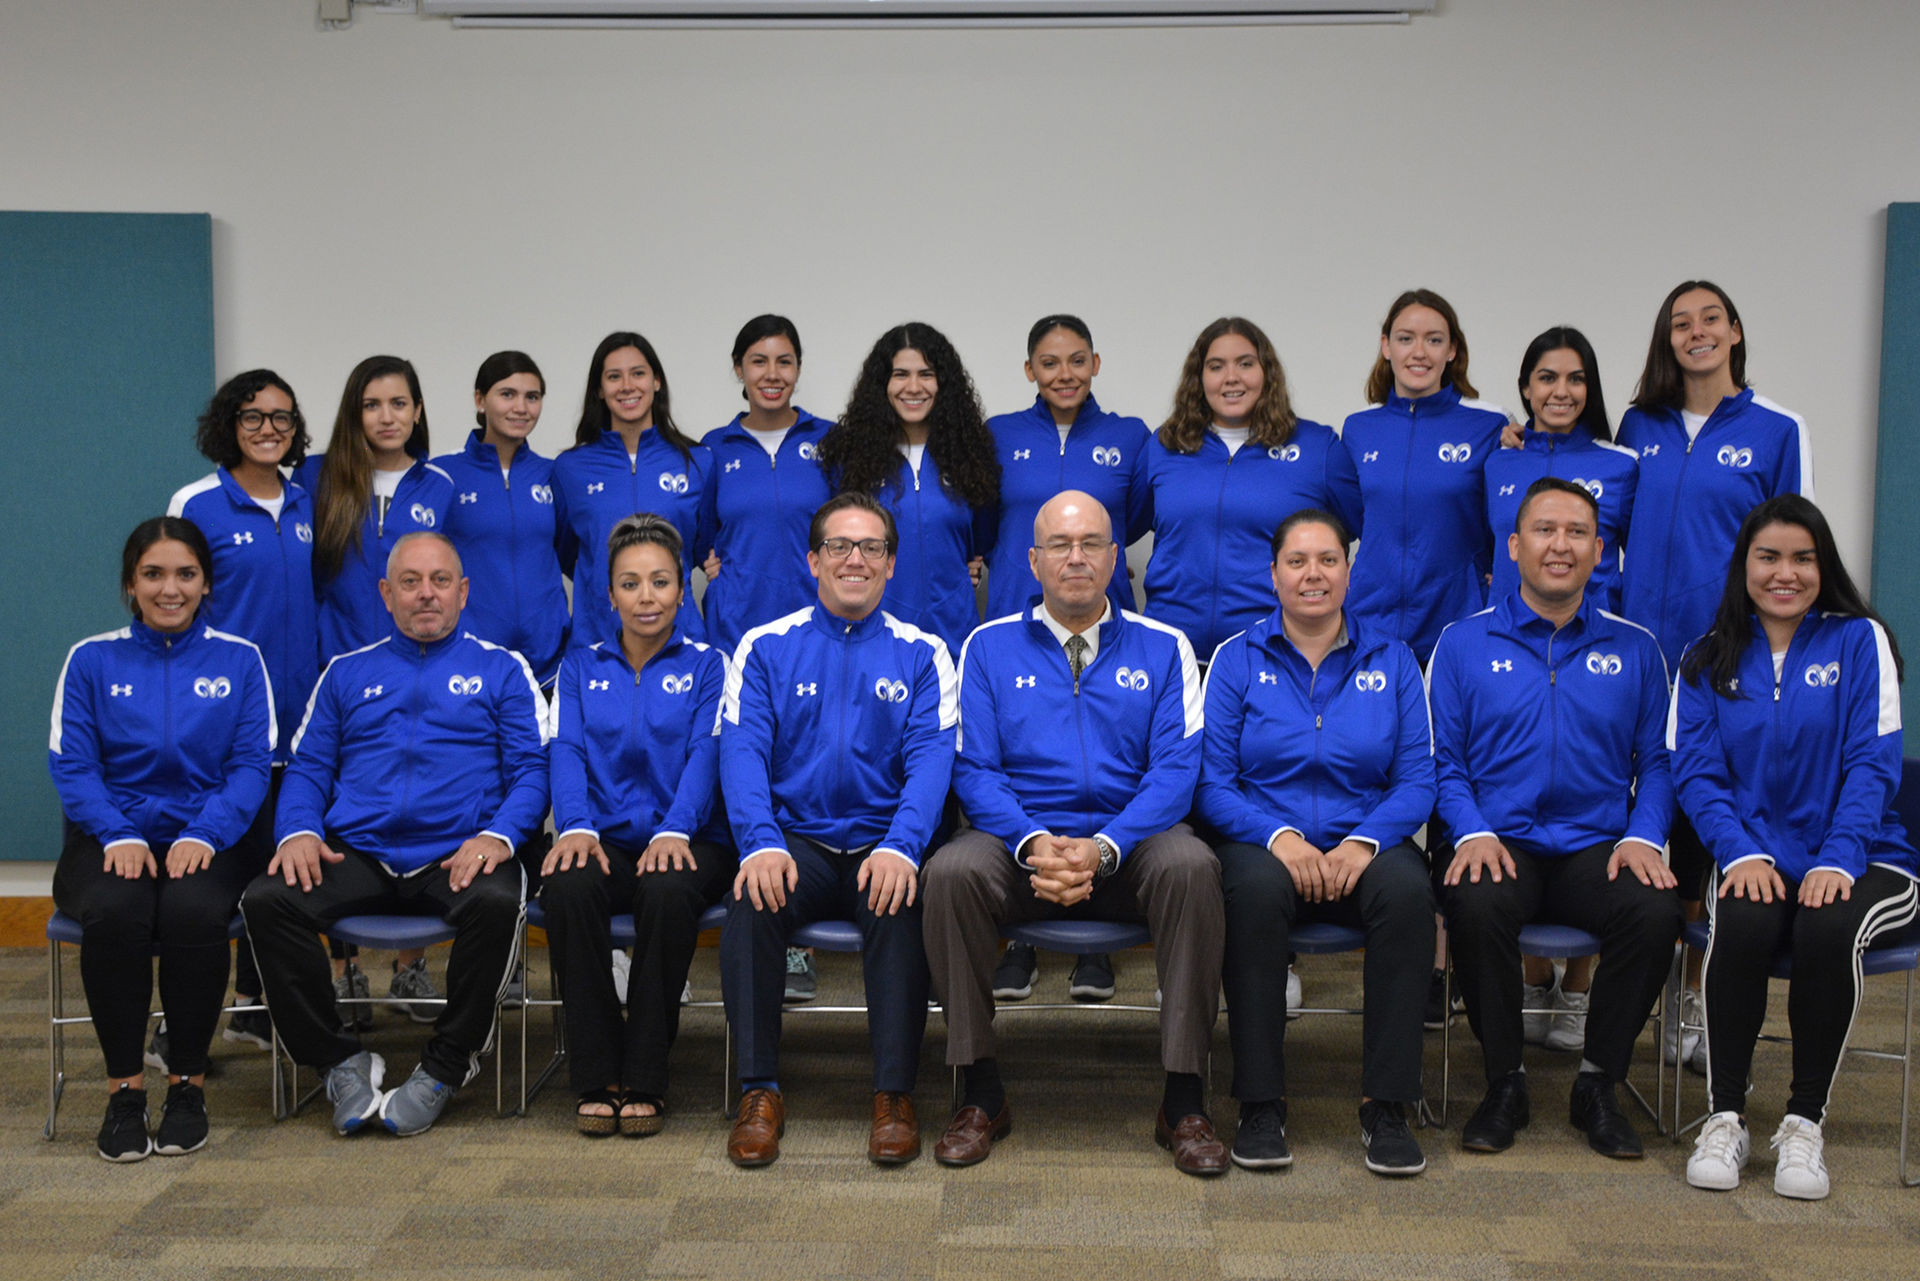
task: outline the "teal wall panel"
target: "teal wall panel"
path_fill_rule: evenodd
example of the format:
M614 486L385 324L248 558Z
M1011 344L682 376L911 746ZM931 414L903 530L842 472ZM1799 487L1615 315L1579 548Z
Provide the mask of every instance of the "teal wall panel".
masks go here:
M77 639L121 626L127 619L118 599L119 554L126 535L139 520L162 513L174 488L208 469L192 448L193 422L211 394L214 370L210 216L0 212L0 399L8 418L0 491L5 530L0 553L8 595L5 662L0 664L0 811L8 819L0 859L52 859L59 851L59 808L47 771L47 736L52 693L65 652Z
M1920 494L1920 203L1897 203L1888 207L1874 519L1872 601L1902 643L1909 670L1902 694L1907 755L1920 755L1920 515L1912 505Z

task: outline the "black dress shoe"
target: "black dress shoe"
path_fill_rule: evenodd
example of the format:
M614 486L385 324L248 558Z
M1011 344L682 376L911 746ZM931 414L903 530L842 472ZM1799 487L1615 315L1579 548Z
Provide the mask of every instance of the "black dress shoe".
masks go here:
M1582 1072L1577 1075L1570 1097L1570 1123L1587 1134L1590 1147L1601 1155L1618 1159L1638 1159L1644 1155L1641 1139L1619 1105L1614 1086L1602 1073Z
M1517 1131L1526 1128L1530 1121L1530 1103L1525 1073L1516 1070L1490 1084L1485 1096L1462 1130L1462 1146L1465 1150L1491 1153L1504 1151L1512 1146Z

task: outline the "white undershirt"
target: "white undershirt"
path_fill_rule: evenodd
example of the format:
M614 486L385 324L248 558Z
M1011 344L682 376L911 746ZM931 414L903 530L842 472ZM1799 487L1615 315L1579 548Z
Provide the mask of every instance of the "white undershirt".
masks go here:
M1786 651L1772 652L1771 656L1776 686L1780 683L1783 676Z
M777 456L778 451L792 428L782 427L770 430L761 430L749 429L750 435L765 448L770 456Z
M1063 426L1056 424L1060 439L1062 451L1063 453L1067 443L1069 434L1072 429L1072 424L1065 425Z
M372 491L376 508L377 523L383 527L385 517L402 479L406 475L406 470L390 471L376 469L372 475Z
M254 497L253 501L268 513L277 524L285 504L286 495L284 485L279 495L271 499Z
M926 447L924 443L916 444L907 442L899 445L900 452L907 460L911 469L917 478L919 474Z
M1681 414L1684 427L1691 442L1697 439L1707 420L1708 415L1696 414L1689 411L1682 410Z
M1078 633L1087 643L1086 662L1090 664L1099 649L1099 627L1112 618L1112 603L1108 600L1099 619L1083 632L1075 633L1053 617L1043 601L1036 612L1037 616L1064 648L1069 638Z
M1236 455L1238 451L1248 440L1251 429L1246 427L1236 428L1223 427L1215 423L1211 428L1214 434L1219 437L1228 449L1230 458Z

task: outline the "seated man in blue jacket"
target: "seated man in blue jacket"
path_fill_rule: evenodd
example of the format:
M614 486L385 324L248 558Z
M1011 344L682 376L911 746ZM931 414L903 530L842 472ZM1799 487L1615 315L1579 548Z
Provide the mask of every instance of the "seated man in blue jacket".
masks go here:
M815 921L851 919L860 927L874 1090L868 1157L878 1165L906 1164L919 1155L920 1141L912 1097L927 1014L928 975L916 889L921 860L940 822L952 772L957 706L953 666L942 641L878 609L894 566L899 537L891 515L867 494L845 492L819 507L810 526L808 564L817 582L818 602L744 634L721 699L721 785L740 858L720 947L727 1018L739 1043L742 1095L728 1141L728 1159L746 1168L776 1161L786 1113L778 1073L786 951L795 929Z
M1044 504L1036 518L1029 560L1043 596L1019 614L991 621L970 635L961 661L961 747L954 774L956 792L972 827L941 848L924 869L928 956L948 1022L948 1062L965 1069L962 1103L935 1151L941 1164L963 1166L984 1160L1012 1123L995 1058L991 977L1002 925L1045 919L1145 920L1153 939L1162 1002L1160 1018L1165 1089L1154 1137L1189 1175L1219 1175L1227 1169L1227 1152L1205 1115L1202 1080L1217 1012L1225 926L1218 863L1183 820L1191 808L1201 758L1201 698L1195 657L1182 633L1112 605L1105 595L1119 555L1106 509L1090 495L1069 489Z
M467 585L457 553L444 535L423 532L406 535L392 548L380 590L394 623L390 637L335 658L323 672L296 737L276 813L277 849L268 870L247 889L242 904L274 1021L295 1060L322 1070L337 1132L353 1134L376 1115L393 1134L416 1134L434 1124L454 1091L473 1076L491 1035L495 1003L512 967L524 901L524 875L512 852L543 821L548 800L543 706L530 669L518 654L459 632ZM409 913L444 916L456 932L448 967L448 998L416 1070L398 1089L381 1094L385 1063L340 1026L327 957L318 937L333 920L359 913Z
M1463 1148L1487 1153L1505 1150L1531 1118L1522 1047L1520 928L1537 919L1573 926L1599 936L1603 960L1592 984L1585 1046L1570 1101L1570 1121L1603 1156L1638 1158L1642 1142L1619 1106L1614 1087L1625 1079L1633 1044L1664 981L1682 916L1663 852L1675 801L1664 736L1668 689L1664 660L1651 632L1601 609L1584 591L1602 551L1596 502L1582 486L1549 476L1529 486L1507 545L1521 576L1518 591L1443 630L1429 665L1439 814L1457 849L1442 881L1451 942L1471 1024L1482 1045L1489 1089L1462 1133Z

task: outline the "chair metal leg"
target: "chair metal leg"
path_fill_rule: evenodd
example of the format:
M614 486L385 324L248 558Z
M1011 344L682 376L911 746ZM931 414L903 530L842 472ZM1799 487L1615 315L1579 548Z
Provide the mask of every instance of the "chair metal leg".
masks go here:
M1451 991L1455 979L1450 947L1444 969L1443 992L1444 1001L1442 1027L1442 1080L1439 1107L1436 1116L1429 1107L1428 1113L1436 1127L1443 1128L1447 1125L1450 1104L1451 1068L1451 1030L1452 1022Z
M1904 1187L1920 1186L1920 1176L1910 1172L1909 1161L1910 1102L1913 1070L1913 1045L1915 972L1910 968L1906 975L1906 982L1902 1064L1901 1118L1899 1155L1899 1173Z
M64 989L61 965L60 942L49 939L49 1004L48 1111L43 1134L45 1140L51 1141L55 1138L57 1115L65 1084L64 1059Z

